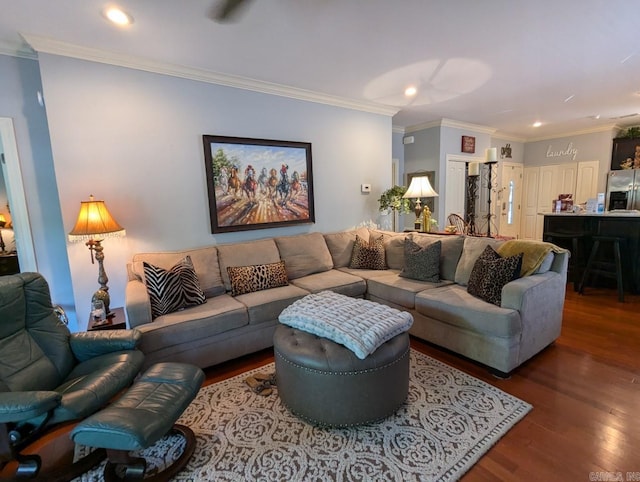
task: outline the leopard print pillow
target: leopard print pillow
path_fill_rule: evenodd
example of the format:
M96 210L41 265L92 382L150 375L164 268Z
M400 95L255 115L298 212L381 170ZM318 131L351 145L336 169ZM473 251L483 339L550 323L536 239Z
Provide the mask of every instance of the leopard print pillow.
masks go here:
M236 296L247 293L259 291L277 287L285 286L289 285L284 260L276 263L258 265L227 267L227 269L232 289L231 295Z
M469 280L467 288L468 293L500 307L501 303L501 292L505 284L519 277L522 264L523 253L513 256L504 258L499 255L491 246L487 246L474 265Z
M352 251L352 255L349 268L358 269L365 269L382 270L387 269L383 236L376 238L371 237L368 243L356 234L356 240Z

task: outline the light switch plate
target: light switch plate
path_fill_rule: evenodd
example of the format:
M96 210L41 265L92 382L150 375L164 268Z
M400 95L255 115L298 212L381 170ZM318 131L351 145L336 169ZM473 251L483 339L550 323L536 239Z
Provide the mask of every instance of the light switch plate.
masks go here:
M364 193L370 193L371 191L371 184L361 184L361 192Z

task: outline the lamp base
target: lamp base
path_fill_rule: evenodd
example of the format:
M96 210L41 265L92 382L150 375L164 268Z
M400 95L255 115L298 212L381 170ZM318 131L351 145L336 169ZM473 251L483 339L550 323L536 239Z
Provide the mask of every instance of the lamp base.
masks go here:
M107 291L103 289L99 289L93 294L92 299L92 303L95 301L99 300L103 301L105 309L106 315L109 316L110 312L110 297Z

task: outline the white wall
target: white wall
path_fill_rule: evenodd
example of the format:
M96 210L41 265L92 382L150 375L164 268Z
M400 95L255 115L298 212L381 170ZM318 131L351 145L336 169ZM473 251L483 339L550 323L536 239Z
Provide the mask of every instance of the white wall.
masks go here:
M38 64L36 60L0 55L0 77L2 81L0 92L0 117L12 118L21 166L30 224L36 256L38 270L48 280L53 302L62 305L67 312L71 323L75 323L74 301L63 228L45 110L38 102L36 93L42 89Z
M266 237L316 231L328 232L345 229L379 216L377 199L390 182L392 147L391 117L313 103L41 53L39 58L65 233L73 227L80 203L91 194L104 200L117 221L127 230L127 238L105 240L105 263L113 306L123 306L127 263L135 252L171 250ZM212 235L210 229L202 139L203 134L221 135L312 142L316 224L291 227ZM97 266L90 265L88 249L81 243L67 245L77 313L88 313L91 295L97 288ZM369 195L360 192L361 183L373 184Z

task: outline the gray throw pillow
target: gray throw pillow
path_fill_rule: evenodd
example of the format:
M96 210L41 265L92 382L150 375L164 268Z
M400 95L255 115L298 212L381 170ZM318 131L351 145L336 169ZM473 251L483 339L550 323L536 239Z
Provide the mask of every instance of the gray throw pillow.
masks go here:
M440 282L439 272L441 248L441 242L437 241L426 246L422 246L412 240L411 238L407 237L404 243L404 252L405 264L399 276L407 278L436 283Z

